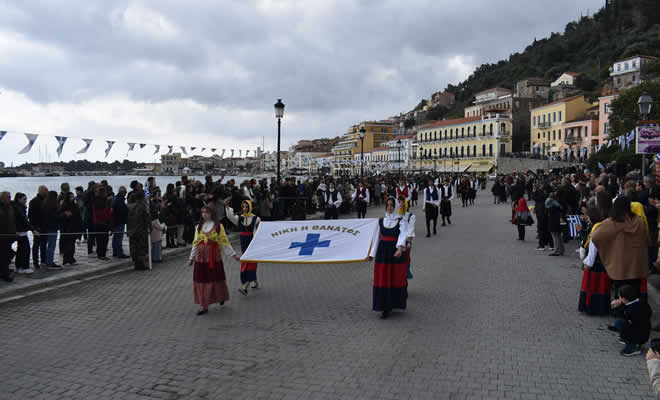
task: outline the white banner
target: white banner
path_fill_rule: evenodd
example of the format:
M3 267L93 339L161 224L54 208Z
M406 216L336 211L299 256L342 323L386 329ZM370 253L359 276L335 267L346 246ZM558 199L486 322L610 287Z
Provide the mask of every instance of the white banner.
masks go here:
M245 262L296 263L337 263L360 262L366 260L378 230L378 219L370 219L355 219L261 222L250 245L241 258Z

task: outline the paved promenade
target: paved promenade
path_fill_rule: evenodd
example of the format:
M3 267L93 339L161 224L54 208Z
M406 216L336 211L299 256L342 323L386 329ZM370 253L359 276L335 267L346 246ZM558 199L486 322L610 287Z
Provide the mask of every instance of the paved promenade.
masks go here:
M652 399L643 356L624 358L617 353L622 346L605 326L611 319L584 316L576 312L581 273L575 257L550 257L534 250L534 232L528 230L528 241L517 241L508 206L491 204L489 192L480 190L475 207L463 208L455 201L451 226L440 228L437 236L427 239L420 205L414 208L418 221L407 312L395 312L389 320L381 320L371 309L372 264L293 265L259 265L260 288L243 297L239 293L239 264L226 265L232 298L224 307L212 306L208 315L196 317L192 293L192 269L184 265L184 258L172 259L150 271L121 273L0 304L1 399L433 399ZM370 207L368 216L380 216L383 210Z

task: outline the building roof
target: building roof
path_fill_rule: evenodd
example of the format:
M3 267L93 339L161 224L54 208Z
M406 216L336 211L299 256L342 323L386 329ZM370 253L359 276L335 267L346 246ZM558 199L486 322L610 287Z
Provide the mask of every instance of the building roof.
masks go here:
M496 87L494 88L489 89L476 93L475 96L481 94L496 90L512 91L509 89L500 87Z
M457 125L476 121L481 120L481 116L473 116L475 117L462 118L445 120L432 122L426 125L424 125L419 129L425 129L444 126Z
M581 74L574 72L564 72L564 74L566 74L576 77Z
M578 95L577 95L562 99L556 101L537 107L530 109L530 111L531 111L549 106L566 102L570 101L583 96L582 94Z
M640 58L654 59L658 59L657 57L645 55L637 55L615 61L612 63L616 63L625 61L630 60L636 58Z

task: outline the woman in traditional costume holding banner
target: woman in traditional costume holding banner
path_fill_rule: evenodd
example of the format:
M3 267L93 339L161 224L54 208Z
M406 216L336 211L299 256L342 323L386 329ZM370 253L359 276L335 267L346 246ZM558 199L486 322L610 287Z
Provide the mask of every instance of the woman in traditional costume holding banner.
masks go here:
M242 254L246 251L251 242L255 232L261 222L260 218L252 213L252 202L249 200L244 200L241 204L242 212L241 216L235 215L233 209L229 207L226 208L226 216L234 225L238 226L240 234L240 242ZM259 286L257 280L257 263L250 263L242 262L240 276L242 287L238 289L241 294L248 295L248 286L252 281L252 288L256 290Z
M404 257L406 260L407 265L406 269L407 279L413 279L413 276L411 272L411 256L410 256L412 245L413 240L415 236L415 226L416 218L414 214L409 211L409 202L402 196L398 198L398 213L401 217L407 224L406 243L406 249L405 247Z
M201 305L197 315L202 315L208 313L208 306L213 303L218 303L222 305L230 298L222 258L222 252L224 251L238 261L239 259L228 240L223 226L216 221L215 210L205 205L201 211L202 219L195 229L195 235L188 265L194 265L193 286L195 303Z
M407 297L406 261L404 254L408 229L407 223L396 211L396 200L391 197L386 200L386 216L379 220L379 232L376 237L370 252L370 257L375 258L374 269L373 304L373 311L382 311L381 318L388 318L393 309L406 309Z

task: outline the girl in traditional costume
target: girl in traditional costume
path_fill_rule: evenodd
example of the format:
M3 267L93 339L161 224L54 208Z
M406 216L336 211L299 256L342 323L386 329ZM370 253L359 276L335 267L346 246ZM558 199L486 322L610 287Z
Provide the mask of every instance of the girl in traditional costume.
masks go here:
M374 269L373 302L373 310L382 312L381 318L386 319L393 309L406 309L407 297L406 261L404 254L408 229L407 223L396 211L396 200L391 197L386 200L386 212L385 217L379 220L379 232L370 252L370 257L375 258Z
M580 291L578 309L581 312L585 312L591 315L608 315L610 311L610 301L611 281L604 266L601 261L597 251L592 251L595 247L591 240L592 234L598 227L603 219L600 212L597 208L593 207L588 209L586 213L592 226L589 232L585 231L581 232L586 238L582 243L583 248L587 250L592 249L583 260L584 270Z
M239 259L228 240L223 226L216 221L215 210L207 206L203 206L201 214L202 218L195 230L195 235L189 260L189 265L194 265L193 286L195 303L201 305L197 315L207 314L209 304L218 303L222 305L230 298L222 258L223 251L238 261Z
M226 208L226 216L231 222L239 228L241 249L242 253L246 251L251 242L255 232L261 222L260 218L252 213L252 202L249 200L245 200L241 203L242 213L240 216L235 215L233 209L229 207ZM241 294L247 295L249 285L252 281L252 288L255 289L259 287L257 280L257 263L250 263L242 262L240 276L242 287L238 289Z

